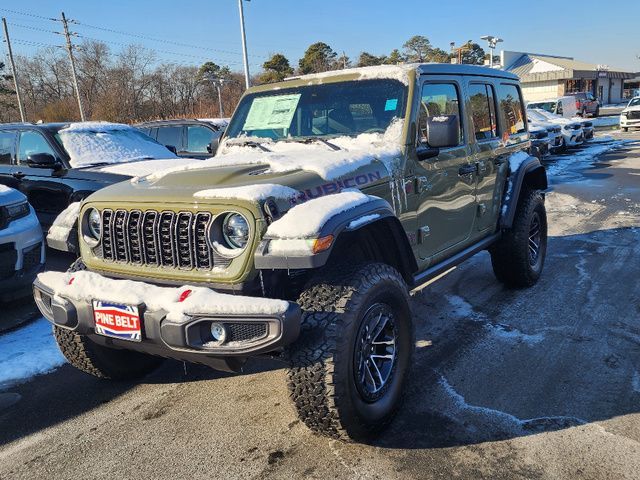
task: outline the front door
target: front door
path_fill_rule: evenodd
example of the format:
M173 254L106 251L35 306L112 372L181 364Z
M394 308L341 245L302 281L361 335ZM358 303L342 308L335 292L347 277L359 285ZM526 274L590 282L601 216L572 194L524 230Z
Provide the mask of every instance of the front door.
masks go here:
M460 126L459 145L443 149L433 158L416 162L416 184L419 195L418 224L419 256L430 264L454 250L462 249L467 243L473 229L476 209L476 169L467 139L466 124L462 99L463 86L461 77L438 77L437 81L425 80L421 87L421 101L419 117L419 142L428 145L428 136L425 128L427 117L456 116Z

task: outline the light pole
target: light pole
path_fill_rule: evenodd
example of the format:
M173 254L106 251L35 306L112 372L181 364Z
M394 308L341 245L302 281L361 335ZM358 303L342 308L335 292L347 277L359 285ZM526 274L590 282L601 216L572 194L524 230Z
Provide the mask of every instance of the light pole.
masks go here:
M496 47L498 43L503 42L503 39L490 35L485 35L487 36L482 36L481 39L487 41L488 45L490 49L490 68L493 68L494 60L493 62L494 56L494 50Z
M246 38L244 18L243 5L243 0L238 0L239 11L241 32L243 53L243 57L245 78L246 88L248 89L250 86L250 79L248 59L247 53ZM251 0L244 0L249 1Z

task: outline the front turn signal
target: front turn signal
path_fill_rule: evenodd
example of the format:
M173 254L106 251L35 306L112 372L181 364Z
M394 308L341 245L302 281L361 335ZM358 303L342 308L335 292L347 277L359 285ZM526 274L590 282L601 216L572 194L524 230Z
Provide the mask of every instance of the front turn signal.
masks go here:
M332 244L334 239L334 235L327 235L327 236L319 238L314 241L313 249L312 250L314 254L320 253L330 248Z

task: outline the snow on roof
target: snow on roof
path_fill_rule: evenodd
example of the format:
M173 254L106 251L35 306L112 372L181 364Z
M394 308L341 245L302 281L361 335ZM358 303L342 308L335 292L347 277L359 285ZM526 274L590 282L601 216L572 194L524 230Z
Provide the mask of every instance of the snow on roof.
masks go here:
M395 120L384 133L369 133L351 137L346 136L329 140L341 150L333 150L323 143L303 144L283 141L266 143L271 152L264 152L252 147L233 145L224 140L215 157L188 165L176 167L154 173L143 179L135 178L132 182L146 181L154 182L171 173L213 167L222 167L259 164L269 166L269 172L280 173L302 170L315 173L325 180L337 179L377 160L383 163L389 172L393 172L393 164L401 153L401 137L403 125L402 120Z
M364 67L353 68L338 70L302 75L298 77L292 77L289 79L298 79L309 80L327 78L339 75L359 74L361 80L376 79L394 79L408 85L409 81L408 73L412 70L415 70L418 64L401 64L399 65L384 65Z
M209 123L221 128L227 127L230 121L230 118L200 118L196 120L198 120L204 122Z
M107 163L111 164L127 162L144 158L171 158L172 154L167 148L148 137L136 129L127 125L107 122L80 122L73 123L58 132L63 145L70 157L70 163L72 167L81 167L101 163Z
M270 197L287 199L296 197L299 193L297 190L286 186L274 184L256 184L247 186L209 189L196 192L193 196L197 198L210 199L220 198L231 199L237 199L251 201L259 201L264 200Z
M166 310L168 320L180 322L187 320L189 315L196 314L225 315L280 315L288 309L288 301L219 293L205 287L186 286L178 287L162 287L132 280L117 280L108 278L93 272L86 271L72 272L56 272L50 271L38 274L38 280L54 291L56 296L89 303L94 299L99 299L134 305L144 303L150 311ZM191 294L182 302L180 300L181 294L186 290L191 290ZM71 278L75 278L70 285Z
M270 238L283 239L294 239L309 238L317 235L322 227L329 219L338 214L356 207L377 198L355 190L346 190L339 193L313 199L293 207L282 217L269 225L265 236Z

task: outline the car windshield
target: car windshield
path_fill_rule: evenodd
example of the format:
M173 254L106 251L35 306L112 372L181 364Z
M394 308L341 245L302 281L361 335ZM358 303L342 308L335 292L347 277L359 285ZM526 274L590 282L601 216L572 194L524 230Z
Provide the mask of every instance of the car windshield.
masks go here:
M528 118L538 122L547 122L548 118L536 110L528 109L527 112Z
M122 163L147 159L164 159L177 158L175 154L145 134L127 125L111 124L101 122L76 123L61 129L54 135L56 139L69 155L71 166L75 168L97 165Z
M267 138L275 141L285 139L293 140L350 136L373 132L384 132L395 118L404 118L406 106L407 87L397 80L385 79L340 82L306 86L251 94L243 98L236 111L226 132L227 139L238 138Z
M631 100L628 106L628 107L639 106L640 106L640 96L639 98L635 98Z
M527 108L534 109L540 109L545 110L551 113L555 110L556 102L552 101L550 102L546 102L532 103L528 104Z

